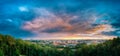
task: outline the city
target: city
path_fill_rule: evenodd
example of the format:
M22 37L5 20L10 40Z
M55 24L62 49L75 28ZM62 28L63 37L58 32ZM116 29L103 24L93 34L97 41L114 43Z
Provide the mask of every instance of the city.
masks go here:
M0 3L0 56L120 56L120 0L1 0Z
M102 43L106 41L105 39L93 39L89 40L27 40L25 41L29 41L33 44L38 44L47 45L51 45L59 47L66 47L73 48L77 45L79 44L83 44L83 43L88 45L95 44L93 45L97 44Z

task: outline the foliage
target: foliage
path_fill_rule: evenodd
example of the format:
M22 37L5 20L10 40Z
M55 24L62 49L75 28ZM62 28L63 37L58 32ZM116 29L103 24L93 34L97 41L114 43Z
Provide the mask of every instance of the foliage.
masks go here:
M119 56L120 54L120 38L119 37L117 38L112 39L114 40L109 40L103 43L96 45L84 45L84 47L82 47L78 48L76 52L75 51L76 55L77 56Z
M114 40L109 40L103 43L102 43L95 45L88 45L84 43L76 45L75 49L77 50L73 51L68 47L63 48L63 50L59 50L55 47L47 45L49 46L45 46L36 44L31 44L31 42L26 41L19 39L14 39L12 36L8 35L1 35L0 33L0 56L21 56L19 55L24 56L119 56L120 54L120 39L119 37L117 38L112 39Z

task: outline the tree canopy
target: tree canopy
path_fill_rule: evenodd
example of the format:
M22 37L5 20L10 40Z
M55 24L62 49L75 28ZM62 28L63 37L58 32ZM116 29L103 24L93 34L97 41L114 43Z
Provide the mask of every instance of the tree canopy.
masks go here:
M62 50L58 50L56 47L50 46L44 46L36 44L31 44L31 42L26 41L19 39L14 39L12 36L8 35L4 35L0 34L0 56L21 56L19 55L24 56L119 56L120 54L120 39L119 37L117 38L112 39L114 40L109 40L103 43L101 43L96 45L92 44L94 45L88 45L84 43L76 45L75 49L77 50L73 51L68 47L66 47Z

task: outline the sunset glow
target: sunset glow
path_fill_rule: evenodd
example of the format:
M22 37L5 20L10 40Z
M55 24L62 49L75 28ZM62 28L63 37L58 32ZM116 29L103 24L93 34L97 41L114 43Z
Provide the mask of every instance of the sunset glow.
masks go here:
M49 0L37 0L29 2L30 1L24 0L20 0L22 1L11 1L13 2L1 1L4 3L1 5L0 22L0 33L2 34L6 34L14 36L15 38L30 39L111 39L115 37L120 36L120 16L119 11L120 7L119 6L118 7L119 3L115 3L112 1L104 0L106 1L100 1L98 0L94 1L74 0L59 0L61 1L56 0L52 0L52 2L49 2Z

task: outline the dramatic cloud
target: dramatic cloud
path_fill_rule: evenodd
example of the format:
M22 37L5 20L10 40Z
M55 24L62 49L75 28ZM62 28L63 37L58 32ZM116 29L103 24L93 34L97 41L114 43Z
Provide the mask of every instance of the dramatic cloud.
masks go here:
M97 26L96 26L91 29L88 30L88 33L92 34L90 33L95 34L101 34L103 32L108 32L115 31L115 29L113 29L111 25L106 24L102 24Z
M81 0L42 0L14 0L8 1L10 0L5 0L0 2L1 6L0 4L0 33L5 34L9 34L15 36L16 38L20 37L21 38L34 38L41 39L45 38L52 39L56 38L65 39L75 39L94 38L98 38L105 39L112 38L116 36L120 36L120 16L120 1L116 0L87 0L89 1Z
M40 16L38 16L34 19L32 20L34 21L27 21L24 26L23 28L27 29L28 30L32 30L34 32L48 32L53 30L54 31L67 31L72 29L72 25L68 23L71 21L69 20L71 20L77 17L78 16L71 16L73 17L65 16L66 19L64 19L55 15L52 13L51 13L45 9L38 9L40 10L36 9L38 10L37 13L38 15ZM40 14L38 14L38 13L39 13ZM60 29L61 28L63 29ZM46 31L47 30L49 31Z
M86 34L87 38L88 36L95 37L99 34L100 36L105 35L101 33L104 32L109 32L114 31L114 30L111 25L107 24L99 24L95 26L94 23L95 25L96 20L97 20L105 15L99 15L99 16L92 12L87 11L86 13L86 11L82 14L79 15L81 16L77 15L73 15L71 16L70 14L58 15L57 15L52 12L51 12L44 8L38 8L34 10L36 11L35 12L37 16L31 21L26 21L24 25L23 24L23 29L25 29L37 34L38 34L37 38L38 37L48 37L49 35L49 39L51 37L67 37L69 38L71 36L77 37L79 37L83 36L79 34ZM41 36L39 36L40 33ZM77 35L78 34L80 35Z

